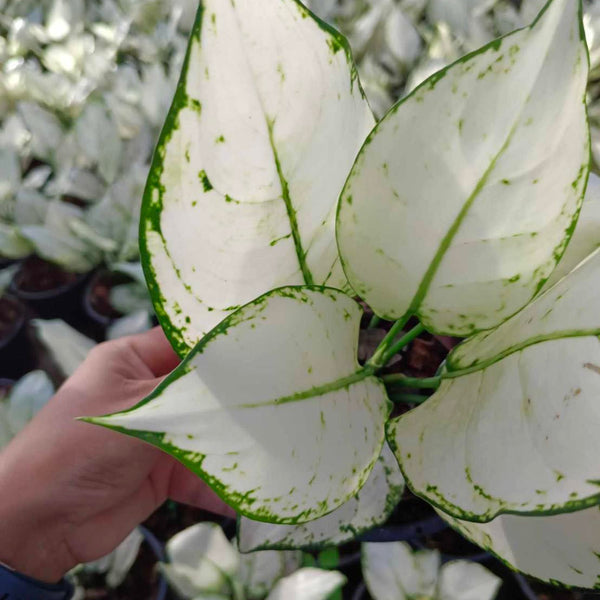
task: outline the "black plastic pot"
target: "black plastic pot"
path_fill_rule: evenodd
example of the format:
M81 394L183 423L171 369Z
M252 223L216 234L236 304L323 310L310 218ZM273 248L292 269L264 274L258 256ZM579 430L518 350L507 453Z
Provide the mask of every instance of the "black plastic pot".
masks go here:
M11 282L10 291L29 306L35 315L45 319L61 318L76 327L80 325L83 315L80 306L80 296L88 275L70 273L53 264L43 260L33 255L23 262Z
M12 388L16 382L15 380L11 379L4 378L0 378L0 399L1 399L7 396Z
M0 378L17 380L32 369L34 363L30 345L26 333L27 310L24 304L14 297L7 294L0 298Z
M167 560L164 545L146 528L142 526L137 527L144 537L145 541L152 550L157 560L161 562L166 562ZM168 592L168 585L166 580L161 574L159 581L159 587L155 600L165 600Z
M110 305L109 295L112 288L118 285L132 281L130 277L124 274L114 272L104 269L95 273L90 279L85 288L82 298L82 306L89 323L89 335L98 341L104 341L107 327L118 318L123 315Z

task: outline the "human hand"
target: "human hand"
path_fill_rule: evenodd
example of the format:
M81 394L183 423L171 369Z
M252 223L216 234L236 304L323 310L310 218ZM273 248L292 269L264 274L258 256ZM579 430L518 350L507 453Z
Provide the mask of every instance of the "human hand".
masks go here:
M223 514L235 514L201 480L172 458L153 447L133 438L75 420L79 416L97 416L130 408L153 390L167 373L174 369L179 361L159 327L146 333L101 344L92 350L87 359L35 418L0 454L0 561L22 573L46 582L55 582L77 564L97 559L113 550L132 530L168 498Z

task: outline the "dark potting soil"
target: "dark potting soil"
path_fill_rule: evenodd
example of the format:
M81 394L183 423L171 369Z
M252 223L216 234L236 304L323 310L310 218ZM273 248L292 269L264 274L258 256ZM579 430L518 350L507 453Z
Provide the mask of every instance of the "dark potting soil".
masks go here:
M115 286L126 283L131 282L129 275L107 271L101 271L91 281L89 287L86 291L86 300L93 311L97 312L100 316L111 320L124 316L121 312L115 309L110 302L110 295L111 291Z
M0 379L0 402L6 398L9 394L14 385L14 381L6 379Z
M15 299L5 296L0 298L0 348L13 337L21 326L24 313L24 307Z
M56 265L34 256L26 260L17 274L14 281L16 288L23 292L32 293L41 293L59 289L70 285L76 282L79 277L77 274L66 271Z

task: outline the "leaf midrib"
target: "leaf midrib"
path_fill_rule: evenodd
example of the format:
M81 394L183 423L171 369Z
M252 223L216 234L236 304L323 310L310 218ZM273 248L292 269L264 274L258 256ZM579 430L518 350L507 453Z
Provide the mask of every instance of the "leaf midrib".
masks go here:
M234 406L237 409L243 409L256 408L270 406L277 406L285 404L304 400L321 396L338 391L360 382L374 375L373 369L363 367L350 375L336 380L329 383L314 387L307 390L286 396L277 398L264 402L242 404Z
M283 171L274 139L273 132L275 121L268 118L263 99L256 83L256 77L251 63L247 57L247 53L245 53L245 61L250 72L252 74L251 78L255 91L268 132L269 143L272 151L275 164L282 193L282 199L285 205L296 254L305 285L314 285L314 278L306 260L306 252L304 250L297 219L296 211L293 205L289 190L289 185ZM234 18L238 28L240 43L244 47L244 39L238 15L233 2L232 7Z
M442 374L442 379L453 379L474 373L486 369L510 356L515 353L520 352L532 346L549 341L555 341L563 339L570 339L588 337L600 337L600 328L580 330L563 330L528 338L522 342L514 345L471 367L459 368L455 370L450 370Z
M426 272L405 315L418 315L422 303L429 291L431 284L439 269L446 253L450 247L463 222L475 201L485 186L497 163L510 144L519 124L523 111L529 102L530 93L528 94L516 117L504 143L491 161L489 166L478 181L473 191L463 205L458 215L444 237ZM509 39L513 36L524 31L531 33L538 23L539 17L531 26L508 35L503 39ZM547 46L542 65L547 60L552 44ZM533 81L530 90L535 87L541 68Z

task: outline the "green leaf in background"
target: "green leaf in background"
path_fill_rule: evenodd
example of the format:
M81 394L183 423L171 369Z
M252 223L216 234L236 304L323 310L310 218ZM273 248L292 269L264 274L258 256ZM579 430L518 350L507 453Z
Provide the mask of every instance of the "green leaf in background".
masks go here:
M240 306L271 289L285 285L321 284L339 288L347 286L338 258L334 233L335 205L358 150L375 122L360 87L347 43L342 36L317 19L297 0L235 1L205 0L199 9L179 86L157 148L144 197L141 222L141 249L147 278L161 324L178 352L183 356L215 325Z
M385 423L391 407L383 385L366 370L360 369L356 359L361 310L358 304L338 290L288 287L270 292L231 315L204 338L173 373L168 376L149 397L127 412L87 420L148 441L171 454L208 482L217 493L242 514L258 520L288 524L304 523L329 513L353 497L365 483L383 448Z
M532 26L499 39L436 74L390 111L369 137L355 163L340 200L336 234L344 268L351 285L380 317L392 320L415 314L430 331L451 335L465 335L496 326L528 303L548 278L564 252L576 223L588 177L590 149L585 100L588 69L587 49L583 33L580 2L572 0L552 0Z

